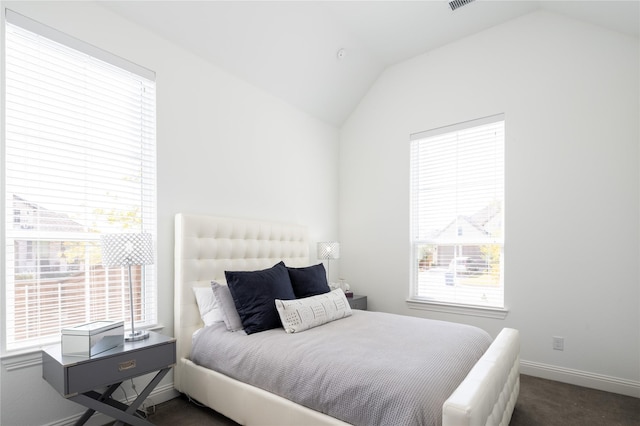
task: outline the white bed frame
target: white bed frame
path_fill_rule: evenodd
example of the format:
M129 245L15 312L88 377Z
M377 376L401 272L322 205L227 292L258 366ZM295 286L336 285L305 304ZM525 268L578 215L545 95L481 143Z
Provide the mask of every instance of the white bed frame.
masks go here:
M175 221L175 276L174 331L177 342L177 363L174 370L174 386L179 391L243 425L345 425L346 423L263 390L232 379L227 376L196 365L189 360L193 333L202 326L192 287L209 286L212 279L224 281L224 270L255 270L267 268L282 260L289 266L309 266L309 243L305 226L253 220L186 214L177 214ZM443 426L484 425L508 425L519 393L519 335L517 330L504 328L487 351L443 406Z

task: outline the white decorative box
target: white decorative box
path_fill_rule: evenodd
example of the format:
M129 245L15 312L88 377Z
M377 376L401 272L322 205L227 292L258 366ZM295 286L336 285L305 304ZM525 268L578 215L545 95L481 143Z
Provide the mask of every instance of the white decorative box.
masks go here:
M124 344L124 321L96 321L93 322L62 329L62 355L67 356L91 357L98 354Z

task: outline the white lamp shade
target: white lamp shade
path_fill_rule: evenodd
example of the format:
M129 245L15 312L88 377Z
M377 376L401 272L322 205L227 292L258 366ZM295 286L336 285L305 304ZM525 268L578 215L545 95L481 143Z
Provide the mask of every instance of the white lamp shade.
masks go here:
M107 267L153 264L154 260L153 258L152 237L150 233L122 233L120 234L105 234L101 235L102 258L102 264Z
M317 242L317 255L318 259L339 259L340 255L340 244L337 242Z

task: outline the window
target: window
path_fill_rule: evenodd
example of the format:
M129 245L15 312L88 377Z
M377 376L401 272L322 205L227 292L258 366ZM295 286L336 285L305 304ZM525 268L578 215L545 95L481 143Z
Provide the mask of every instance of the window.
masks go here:
M4 251L3 352L34 347L59 339L60 328L97 320L130 320L128 271L123 268L104 268L101 264L100 233L147 232L156 235L155 77L154 73L8 10L6 16L5 127L3 157L4 182L3 195ZM146 326L157 323L156 280L154 266L133 267L135 324Z
M504 117L500 115L415 134L410 136L411 192L412 300L449 304L479 306L491 308L504 308L503 262L504 254Z

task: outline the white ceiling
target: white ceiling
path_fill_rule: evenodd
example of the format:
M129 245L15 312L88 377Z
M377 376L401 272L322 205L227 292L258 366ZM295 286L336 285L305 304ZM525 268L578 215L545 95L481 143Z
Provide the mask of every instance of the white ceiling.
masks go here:
M452 12L446 0L414 1L378 1L105 1L98 2L116 13L153 31L258 87L285 100L300 109L330 124L340 126L386 67L525 14L542 8L638 37L640 25L640 0L609 1L500 1L478 0ZM344 48L344 58L338 59L337 51Z

